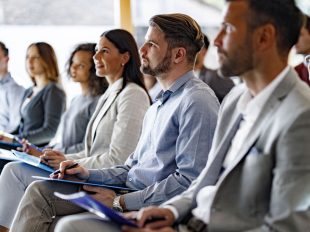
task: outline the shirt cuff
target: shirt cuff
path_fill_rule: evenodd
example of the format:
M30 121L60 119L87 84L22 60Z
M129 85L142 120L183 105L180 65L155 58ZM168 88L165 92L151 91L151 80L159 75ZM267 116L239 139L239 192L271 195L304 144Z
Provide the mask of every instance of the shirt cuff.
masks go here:
M168 209L171 211L172 211L173 214L175 218L175 222L179 217L179 214L176 208L171 205L165 205L160 207Z
M142 199L142 196L141 191L134 191L136 192L127 193L123 195L124 199L125 205L126 210L131 211L135 210L139 210L140 208L144 207Z

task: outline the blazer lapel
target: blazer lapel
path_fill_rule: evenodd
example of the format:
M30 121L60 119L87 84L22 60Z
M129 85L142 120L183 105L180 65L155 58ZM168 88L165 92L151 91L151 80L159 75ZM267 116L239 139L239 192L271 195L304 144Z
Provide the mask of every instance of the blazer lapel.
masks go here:
M232 169L234 169L239 162L244 158L263 132L273 121L273 116L275 112L280 105L282 101L288 94L296 84L297 80L292 73L291 68L288 73L275 89L270 98L264 106L253 126L253 128L244 144L241 149L240 152L241 155L235 160L227 172L224 172L225 177Z
M86 133L85 139L86 137L85 144L85 149L87 155L89 151L92 143L92 135L91 131L92 131L93 124L99 113L101 109L106 101L109 95L105 94L101 96L99 100L95 110L87 126Z
M109 94L108 98L107 98L99 112L93 125L92 126L92 134L91 138L92 142L94 140L96 131L99 124L99 123L104 116L107 112L118 95L120 89L116 89L116 90Z

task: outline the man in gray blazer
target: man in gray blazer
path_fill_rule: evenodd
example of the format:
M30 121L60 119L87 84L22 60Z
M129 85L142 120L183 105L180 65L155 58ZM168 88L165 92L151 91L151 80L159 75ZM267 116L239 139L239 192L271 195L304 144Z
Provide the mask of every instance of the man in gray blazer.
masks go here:
M308 138L310 131L310 93L307 86L298 77L294 70L287 66L288 53L297 40L301 24L300 13L293 0L230 0L227 5L221 29L215 40L219 55L221 73L225 76L240 76L245 84L233 89L224 101L220 112L219 119L207 166L186 192L165 203L159 208L154 207L141 210L138 214L139 224L148 228L138 229L125 227L122 231L179 231L212 232L253 231L304 232L310 230L310 144ZM73 228L80 225L73 225L71 221L62 221L63 228ZM161 221L145 224L146 220L155 217L164 217ZM109 231L119 230L114 226L112 230L110 225ZM176 228L169 227L174 224Z

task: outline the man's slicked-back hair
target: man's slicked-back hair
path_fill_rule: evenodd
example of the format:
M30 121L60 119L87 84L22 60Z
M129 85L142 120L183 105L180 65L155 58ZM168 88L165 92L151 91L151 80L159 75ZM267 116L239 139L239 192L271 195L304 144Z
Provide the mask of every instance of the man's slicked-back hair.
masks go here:
M227 2L240 1L244 1L248 3L250 11L248 15L249 28L254 29L261 26L269 23L273 25L276 29L277 37L277 46L279 54L287 54L293 46L298 40L303 21L301 12L296 5L294 0L226 0Z
M182 47L186 48L187 53L186 57L189 63L193 64L195 60L196 55L200 50L204 44L203 39L203 34L199 25L196 21L189 16L184 14L178 13L172 14L162 14L153 16L149 21L150 26L159 28L164 34L168 44L168 48Z

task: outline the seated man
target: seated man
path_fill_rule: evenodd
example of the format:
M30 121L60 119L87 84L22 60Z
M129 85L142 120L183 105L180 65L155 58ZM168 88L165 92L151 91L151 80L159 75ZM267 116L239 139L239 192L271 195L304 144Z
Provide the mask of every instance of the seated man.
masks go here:
M20 122L20 108L25 90L22 86L18 85L11 76L11 75L8 71L9 54L9 50L4 43L0 42L0 110L0 131L3 131L9 133L13 132L18 126Z
M310 92L307 86L303 84L293 69L287 65L288 55L291 48L297 41L301 25L300 12L292 0L228 0L221 29L215 40L215 44L218 49L221 73L225 76L240 76L245 84L234 88L223 102L207 166L186 192L165 203L159 208L151 207L140 211L138 215L140 226L147 227L136 229L126 227L122 230L126 232L143 231L176 231L201 232L213 231L226 232L272 232L302 232L309 231L310 219L310 144L307 140L310 130ZM97 220L85 220L69 217L58 223L56 232L83 231L120 231L120 227L110 223ZM146 220L155 216L165 219L145 225Z
M116 196L115 191L97 187L84 187L84 190L92 192L94 197L109 206L121 211L126 210L137 210L148 205L157 205L186 190L194 179L199 175L206 163L211 145L216 123L219 104L212 90L200 80L194 77L193 66L196 55L203 44L203 36L199 25L189 16L181 14L168 14L151 17L150 26L146 35L146 41L140 49L140 53L142 60L141 70L145 73L156 77L161 85L163 90L155 103L148 110L145 117L141 136L136 148L124 165L98 170L90 170L88 175L78 175L83 179L114 185L119 185L139 189L138 191ZM53 195L54 191L65 193L77 192L80 188L75 185L53 183L49 181L42 182L38 181L29 186L19 206L10 231L46 231L51 229L51 225L57 217L84 212L81 208L75 207L66 201L61 200ZM66 174L72 174L80 170L87 171L80 166L67 170ZM73 161L67 161L61 164L62 169ZM99 45L98 52L104 50Z
M204 45L200 51L197 55L196 62L195 60L194 70L197 77L210 86L210 87L215 93L220 103L221 103L224 98L234 86L234 85L233 81L229 78L225 78L218 75L218 71L207 68L204 64L204 59L207 54L209 46L209 42L208 38L205 34L204 37Z

